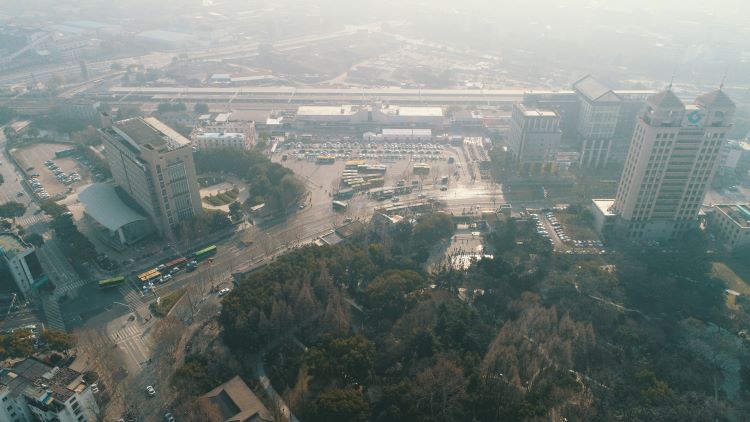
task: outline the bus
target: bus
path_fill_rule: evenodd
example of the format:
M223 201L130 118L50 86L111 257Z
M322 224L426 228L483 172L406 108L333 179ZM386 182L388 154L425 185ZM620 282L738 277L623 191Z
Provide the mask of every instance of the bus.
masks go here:
M142 283L147 283L161 276L161 272L156 269L152 269L139 275L138 278Z
M193 258L197 260L201 260L213 255L215 255L217 251L217 249L216 245L212 245L210 246L202 249L198 251L193 254Z
M112 287L117 286L121 284L125 281L125 277L123 276L117 276L112 278L104 279L99 281L99 287L102 288Z
M187 263L187 259L183 257L181 257L173 260L164 264L166 268L172 268L183 265L183 264Z
M340 201L332 201L332 204L333 210L338 211L342 211L346 210L348 205L346 202Z

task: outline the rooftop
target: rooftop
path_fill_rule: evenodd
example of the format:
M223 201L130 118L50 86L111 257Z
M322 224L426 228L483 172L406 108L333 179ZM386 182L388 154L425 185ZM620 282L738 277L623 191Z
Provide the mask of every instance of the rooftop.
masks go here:
M732 220L738 227L745 229L750 228L750 204L720 204L715 206L716 208Z
M615 201L614 199L593 199L592 201L593 203L601 213L602 215L607 216L613 216L616 214L611 211Z
M440 107L412 107L391 105L382 107L380 111L385 114L395 115L407 117L443 117L443 109Z
M153 150L160 150L164 148L174 149L180 147L189 145L189 140L165 124L153 117L142 118L137 117L114 123L113 127L120 132L120 136L124 134L128 141L138 146Z
M648 97L647 101L651 107L656 108L685 109L685 107L683 102L670 90L665 90Z
M31 357L17 363L13 367L0 369L0 384L7 386L11 393L16 397L23 394L46 405L50 405L55 400L62 404L77 392L81 391L83 381L80 373L68 368L53 367L46 363L33 357Z
M621 98L605 85L589 75L575 82L573 85L574 90L581 95L582 95L592 102L617 102L621 101Z
M116 231L122 227L137 221L145 221L148 219L129 207L120 198L112 185L100 183L95 183L86 187L79 193L78 198L85 206L86 213L103 226L112 231Z
M347 115L351 115L359 111L357 106L347 105L343 105L339 106L299 106L297 113L298 116L326 116Z
M211 422L237 421L270 422L273 420L271 413L238 375L202 396L202 404L210 408L214 411L207 414L220 416L220 418L212 418Z

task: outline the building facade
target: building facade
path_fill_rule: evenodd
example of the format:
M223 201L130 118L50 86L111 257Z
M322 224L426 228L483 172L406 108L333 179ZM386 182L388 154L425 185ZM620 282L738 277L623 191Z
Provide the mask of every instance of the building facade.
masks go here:
M68 368L53 367L42 361L32 357L17 363L11 367L0 369L0 420L10 422L34 422L39 421L72 422L93 422L98 420L99 409L91 389L83 380L82 374Z
M712 232L716 234L718 241L729 251L744 250L750 248L750 204L720 204L713 206L713 210L709 215L709 224Z
M247 142L245 134L241 133L223 132L209 132L205 133L194 133L190 136L194 146L200 150L221 149L248 150L252 148Z
M16 285L23 295L27 297L31 290L42 285L48 281L48 277L44 273L36 253L34 246L28 245L19 237L14 234L8 233L0 233L0 257L8 268L14 280Z
M190 141L155 118L142 118L138 117L117 122L100 130L105 148L105 155L110 166L114 180L145 212L162 235L172 235L171 229L179 223L202 214L202 208Z
M698 212L717 167L720 150L730 129L735 108L734 104L723 91L719 90L698 97L695 103L687 106L669 89L648 98L645 106L639 115L631 144L612 209L618 217L620 234L630 239L649 239L654 240L676 238L697 225Z
M591 77L586 76L572 85L579 99L580 107L578 115L577 132L581 146L580 157L580 163L581 167L597 168L607 166L614 138L620 112L621 98L610 89Z
M555 163L562 135L559 115L554 111L528 107L520 102L513 105L511 128L509 139L510 151L513 155L519 174L549 174L555 172Z
M244 134L244 144L242 148L248 150L254 147L257 139L256 123L252 120L247 120L239 117L237 113L231 112L208 114L200 117L198 123L191 136L194 141L196 136L203 134ZM222 140L216 143L221 144Z

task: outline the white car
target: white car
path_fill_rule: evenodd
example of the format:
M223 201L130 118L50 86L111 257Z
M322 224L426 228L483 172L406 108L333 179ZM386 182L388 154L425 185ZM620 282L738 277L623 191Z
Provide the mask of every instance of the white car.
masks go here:
M156 394L156 392L154 388L150 385L146 387L146 392L149 397L154 397Z
M230 292L230 289L228 288L223 288L218 292L218 296L220 297L224 296Z

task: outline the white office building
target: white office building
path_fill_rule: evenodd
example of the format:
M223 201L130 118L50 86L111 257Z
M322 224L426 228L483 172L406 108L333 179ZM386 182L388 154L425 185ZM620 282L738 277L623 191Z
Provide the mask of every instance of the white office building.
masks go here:
M750 247L750 204L721 204L713 206L712 212L708 214L709 218L710 228L717 236L717 240L723 245L725 249L731 252L741 249L744 250Z
M685 105L670 89L648 97L646 105L639 115L627 158L612 208L619 220L618 229L624 237L631 239L665 240L677 238L692 228L696 227L699 210L718 165L720 151L731 127L735 105L721 89L698 97L693 105Z

